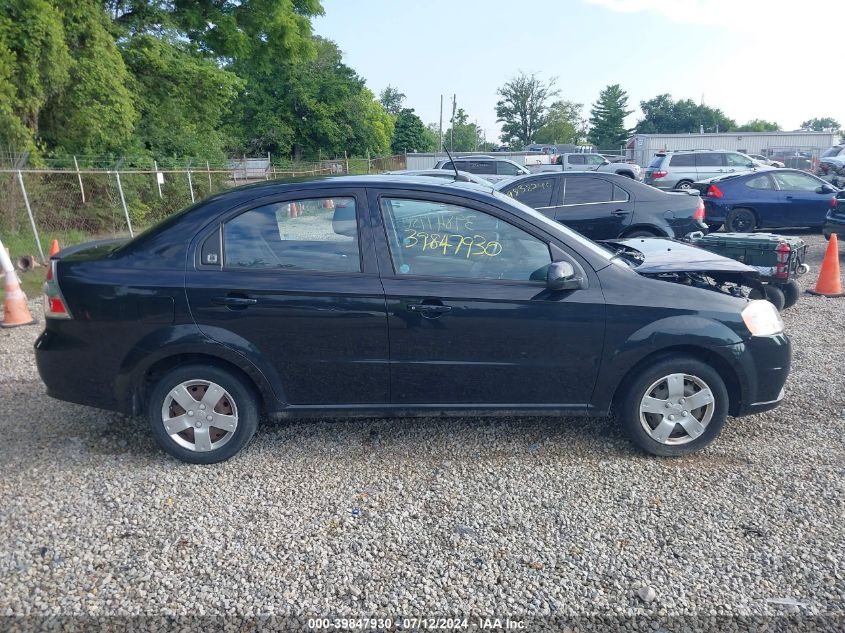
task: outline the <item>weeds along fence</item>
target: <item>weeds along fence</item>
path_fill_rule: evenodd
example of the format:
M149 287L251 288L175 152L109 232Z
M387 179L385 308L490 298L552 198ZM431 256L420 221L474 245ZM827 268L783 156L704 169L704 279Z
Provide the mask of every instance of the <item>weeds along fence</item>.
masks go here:
M33 255L43 260L52 239L59 239L63 245L87 239L131 236L175 212L228 188L261 180L281 180L309 176L377 173L404 168L405 156L357 159L343 158L315 163L273 164L269 159L231 159L226 167L212 167L207 163L203 167L163 168L156 164L150 169L85 169L73 164L69 169L0 168L0 231L14 256Z

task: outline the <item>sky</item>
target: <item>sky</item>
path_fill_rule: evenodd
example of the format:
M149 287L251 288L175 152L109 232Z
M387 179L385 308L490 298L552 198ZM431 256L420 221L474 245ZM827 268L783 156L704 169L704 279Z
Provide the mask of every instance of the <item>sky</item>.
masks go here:
M635 111L625 122L632 128L640 116L639 103L664 92L719 108L741 124L756 117L779 123L783 129L795 129L808 118L830 116L845 124L845 80L835 71L834 56L843 57L839 32L845 22L845 0L530 0L321 0L326 14L314 20L315 33L335 41L344 53L344 61L366 80L368 87L377 94L390 83L406 95L405 106L413 108L426 124L439 121L440 95L444 94L444 130L448 125L451 95L457 95L457 105L484 129L488 140L499 137L495 111L498 87L520 72L535 73L543 79L556 78L560 98L584 104L585 116L605 85L619 83L629 95L629 107Z

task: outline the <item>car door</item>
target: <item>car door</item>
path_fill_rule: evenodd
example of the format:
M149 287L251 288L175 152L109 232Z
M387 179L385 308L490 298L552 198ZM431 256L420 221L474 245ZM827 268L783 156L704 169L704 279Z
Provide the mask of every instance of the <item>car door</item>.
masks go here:
M784 207L781 200L781 195L768 172L764 172L755 176L745 179L741 184L728 194L734 207L741 207L746 206L753 209L757 212L760 227L771 226L778 226L785 220Z
M566 156L566 165L564 166L565 170L585 170L587 169L585 156L581 154L574 154Z
M602 156L595 154L588 154L584 156L585 162L585 170L596 171L606 162Z
M724 154L725 160L725 172L730 173L747 171L754 168L754 164L749 158L738 153L731 153L733 152Z
M528 178L520 178L510 186L502 190L503 193L542 213L551 219L555 219L555 212L559 205L556 201L559 200L558 189L558 183L562 181L563 176L539 176Z
M703 152L695 154L696 171L697 175L697 180L703 180L717 176L725 172L725 157L724 153L718 152Z
M790 171L776 170L770 174L778 186L783 215L780 226L820 226L824 224L826 212L830 207L831 194L823 192L821 188L824 182L808 174Z
M589 281L586 289L557 292L546 289L544 278L551 259L549 237L495 206L456 196L387 190L371 193L371 211L384 228L377 240L380 268L387 301L390 342L392 402L397 405L518 406L555 404L559 408L583 409L590 400L599 366L604 329L604 300L594 271L571 252L564 252L559 244L552 247L557 259L568 259Z
M205 335L244 354L265 359L276 373L285 393L276 396L292 405L385 404L389 401L389 355L384 295L374 258L371 231L356 217L367 207L364 190L340 188L313 190L258 200L235 210L196 241L197 260L187 267L186 290L193 319Z
M631 222L633 213L633 203L628 196L614 190L614 184L608 179L601 176L568 174L564 179L560 205L556 208L554 218L560 222L592 239L610 239L618 237Z

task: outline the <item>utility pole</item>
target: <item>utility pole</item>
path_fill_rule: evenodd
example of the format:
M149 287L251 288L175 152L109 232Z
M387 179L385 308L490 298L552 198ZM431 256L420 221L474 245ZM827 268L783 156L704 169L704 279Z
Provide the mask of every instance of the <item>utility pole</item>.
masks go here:
M439 144L437 150L437 154L441 151L443 147L443 131L442 127L443 119L443 96L441 93L440 98L440 108L439 131Z
M455 124L456 104L456 96L457 95L453 94L453 101L451 122L450 131L450 151L454 153L454 128Z

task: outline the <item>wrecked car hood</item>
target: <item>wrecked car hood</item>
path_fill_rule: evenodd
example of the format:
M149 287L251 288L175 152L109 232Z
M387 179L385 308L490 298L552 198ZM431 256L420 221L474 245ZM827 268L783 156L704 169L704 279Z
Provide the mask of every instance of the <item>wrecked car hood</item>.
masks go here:
M633 249L640 252L645 259L633 269L640 274L683 273L735 273L743 276L758 277L759 273L756 269L734 260L710 252L701 248L669 239L655 238L630 238L628 239L610 240L605 242L613 247L617 245Z

